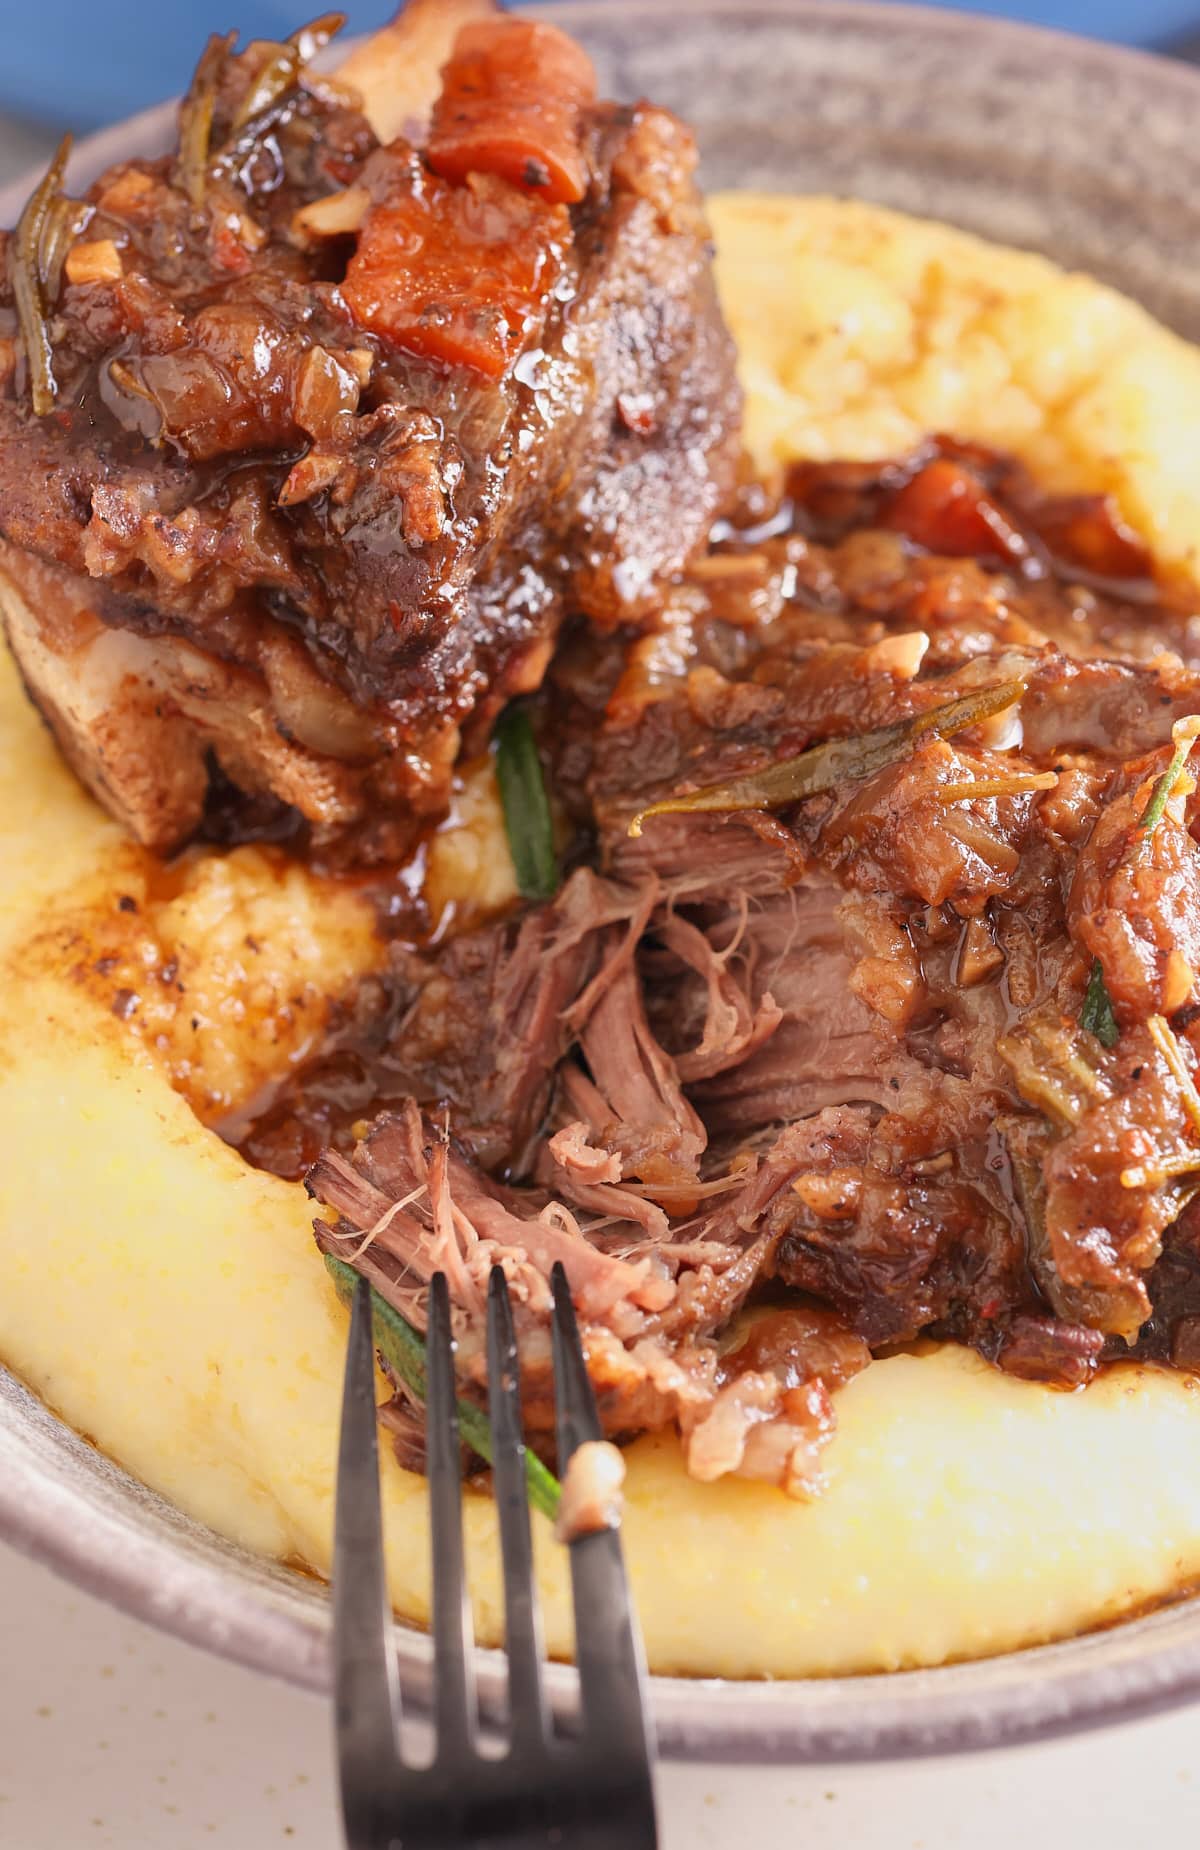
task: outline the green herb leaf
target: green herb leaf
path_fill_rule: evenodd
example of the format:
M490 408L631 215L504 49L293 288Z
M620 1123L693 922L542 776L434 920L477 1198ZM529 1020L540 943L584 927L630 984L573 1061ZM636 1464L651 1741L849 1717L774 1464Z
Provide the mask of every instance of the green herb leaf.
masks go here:
M346 14L331 11L290 35L287 41L278 44L245 95L233 119L232 130L234 138L249 124L272 108L298 84L304 66L327 45L346 23Z
M686 812L731 812L782 807L849 782L864 779L905 757L923 735L946 736L1013 706L1024 691L1025 683L1018 678L947 701L892 725L857 735L825 741L794 758L777 762L747 776L655 802L632 819L627 833L640 836L645 820L656 815Z
M424 1338L372 1288L371 1296L373 1333L377 1349L391 1372L423 1403L427 1398L426 1352ZM529 1503L553 1521L557 1515L561 1491L558 1481L530 1449L524 1454ZM491 1432L487 1416L477 1407L460 1399L457 1403L461 1438L485 1461L493 1463ZM342 1302L349 1307L360 1275L350 1266L326 1253L324 1262Z
M1152 833L1159 822L1193 747L1200 725L1200 721L1188 720L1177 722L1172 730L1175 748L1167 768L1156 784L1150 800L1141 819L1141 827L1146 834Z
M190 87L180 106L178 177L194 208L200 210L206 194L213 119L216 97L222 76L237 40L237 33L232 31L225 35L212 35L197 65Z
M10 272L16 310L29 373L32 408L37 416L44 416L53 409L58 392L53 370L53 351L47 323L52 304L47 293L43 259L43 241L50 223L52 243L57 243L55 232L59 214L60 185L72 144L72 136L64 136L44 177L33 191L21 214L13 234Z
M527 712L521 707L509 707L501 716L496 728L496 768L508 840L519 890L524 897L537 900L551 899L559 887L559 879L550 810L542 769Z
M304 66L331 42L334 37L344 29L348 16L343 12L335 10L322 15L290 34L288 42L297 48L301 62Z
M1097 957L1093 962L1080 1016L1080 1026L1095 1036L1107 1050L1114 1047L1119 1037L1119 1030L1110 996L1107 990L1101 963Z
M300 51L295 44L281 45L268 61L248 89L233 118L232 130L235 135L249 122L269 108L297 84L301 67Z
M42 286L42 298L47 313L52 312L58 300L66 257L70 248L82 227L92 215L94 208L57 193L49 203L43 225L39 253L39 269Z

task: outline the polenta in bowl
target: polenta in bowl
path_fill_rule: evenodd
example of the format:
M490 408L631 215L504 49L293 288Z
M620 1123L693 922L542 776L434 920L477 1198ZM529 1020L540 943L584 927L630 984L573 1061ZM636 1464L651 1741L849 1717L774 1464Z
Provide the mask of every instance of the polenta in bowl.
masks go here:
M806 1679L925 1669L1062 1640L1185 1593L1200 1572L1200 1291L1196 1283L1200 869L1191 753L1200 725L1194 428L1200 427L1200 353L1122 293L1046 258L889 208L815 193L696 192L690 136L666 110L599 103L589 60L560 31L466 9L443 44L419 5L332 79L309 75L302 32L275 92L271 48L209 47L171 155L110 166L76 199L54 166L9 238L0 314L0 606L11 653L1 664L0 1359L59 1416L195 1521L260 1555L328 1573L347 1281L357 1271L419 1340L432 1271L451 1282L462 1396L483 1393L482 1301L497 1262L519 1307L529 1442L553 1469L545 1338L550 1266L566 1265L604 1426L625 1461L623 1532L652 1670L663 1676ZM422 1403L385 1341L380 1382L390 1592L402 1620L428 1617ZM503 1637L494 1504L481 1466L465 1510L477 1638ZM563 1549L534 1515L549 1650L572 1649ZM451 111L468 61L491 88L467 127ZM520 60L533 58L555 109L530 106ZM412 33L423 33L432 80L416 85Z

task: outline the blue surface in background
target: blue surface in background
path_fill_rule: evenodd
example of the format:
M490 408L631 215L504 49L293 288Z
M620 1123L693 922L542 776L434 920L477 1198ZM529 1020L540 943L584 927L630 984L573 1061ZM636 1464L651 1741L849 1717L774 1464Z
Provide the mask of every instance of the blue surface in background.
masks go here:
M87 128L118 118L183 89L209 30L236 22L244 35L279 37L321 10L320 0L0 0L3 23L3 56L0 68L0 108L35 119ZM1015 17L1127 43L1156 46L1190 30L1200 31L1200 0L984 0L959 0L964 9ZM394 12L395 0L345 0L352 31L369 29Z
M3 51L0 55L0 109L34 120L87 129L121 118L184 89L209 33L237 27L243 38L280 37L327 9L323 0L0 0ZM369 30L394 14L399 0L342 0L349 19L346 33Z

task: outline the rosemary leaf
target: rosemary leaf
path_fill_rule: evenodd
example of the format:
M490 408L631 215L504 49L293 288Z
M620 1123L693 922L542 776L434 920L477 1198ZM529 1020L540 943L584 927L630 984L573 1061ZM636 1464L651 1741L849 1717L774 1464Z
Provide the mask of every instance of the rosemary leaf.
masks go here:
M1101 963L1097 957L1093 962L1080 1016L1080 1026L1095 1036L1106 1049L1114 1048L1119 1037L1119 1030L1110 996L1107 990Z
M253 119L269 108L294 87L298 80L302 64L300 51L294 43L280 46L264 66L245 94L233 119L232 128L234 136Z
M308 64L345 26L348 16L342 11L330 11L290 34L288 42L296 47L302 65Z
M644 822L655 815L686 812L726 812L777 808L870 776L905 757L923 735L947 736L1013 706L1024 691L1024 681L1015 679L971 692L886 727L853 736L825 741L800 754L739 778L653 803L633 818L628 827L629 836L640 836Z
M424 1338L373 1289L371 1294L373 1333L377 1349L391 1372L423 1403L427 1397L426 1354ZM530 1504L553 1521L557 1515L561 1490L557 1479L528 1448L525 1454L526 1479ZM477 1407L460 1399L457 1404L461 1437L477 1455L490 1464L493 1458L490 1426L486 1415ZM349 1306L360 1274L331 1255L325 1255L325 1264L342 1302Z
M53 370L53 351L48 328L49 306L42 264L43 240L48 221L56 219L60 185L73 142L69 133L63 138L45 174L24 207L13 234L10 272L17 315L29 373L32 408L38 417L52 411L58 392Z
M305 65L327 45L346 22L346 14L332 12L321 16L289 36L285 42L279 43L243 98L232 123L232 135L235 140L246 126L275 106L297 85Z
M53 312L59 297L66 256L77 235L92 214L93 208L82 202L71 200L59 192L50 201L45 215L39 246L39 270L42 286L44 307L47 315Z
M180 106L179 133L178 178L187 193L193 207L199 210L204 202L216 95L226 66L237 40L236 31L223 35L212 34L198 63L190 87Z
M496 767L507 835L519 890L526 899L543 900L551 898L558 889L559 879L550 809L540 761L526 710L510 706L501 716L496 728Z
M1183 770L1200 730L1200 718L1191 718L1176 722L1171 731L1175 748L1167 769L1157 782L1141 821L1141 827L1146 834L1152 833L1161 819L1168 801Z

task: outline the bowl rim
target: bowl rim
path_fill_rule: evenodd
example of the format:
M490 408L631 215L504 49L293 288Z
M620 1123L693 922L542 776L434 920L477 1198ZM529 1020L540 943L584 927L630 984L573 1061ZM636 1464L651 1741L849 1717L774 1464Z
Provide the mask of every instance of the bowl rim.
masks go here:
M931 1668L820 1678L746 1681L654 1675L650 1680L652 1714L660 1752L666 1758L728 1764L834 1764L920 1758L1046 1741L1123 1721L1146 1718L1200 1697L1200 1602L1182 1599L1143 1616L1042 1646ZM0 1538L130 1616L258 1672L325 1696L330 1690L331 1605L326 1584L238 1549L100 1456L30 1390L0 1365L0 1412L15 1405L20 1419L13 1438L0 1423ZM397 1621L393 1635L406 1711L419 1720L430 1712L431 1642L426 1631ZM475 1648L481 1724L496 1733L504 1726L506 1672L503 1651ZM569 1727L579 1701L574 1667L553 1662L546 1667L547 1694L555 1714ZM91 1467L87 1474L62 1468L73 1454Z
M668 1757L732 1763L832 1763L928 1756L1043 1740L1157 1713L1200 1696L1200 1601L1182 1601L1138 1618L1052 1644L938 1667L870 1675L753 1682L654 1676L651 1702L661 1750ZM15 1405L21 1419L11 1435L0 1418L0 1537L126 1613L257 1671L323 1694L330 1688L328 1591L311 1579L299 1597L284 1571L243 1554L244 1572L231 1581L229 1563L240 1554L113 1465L73 1482L46 1462L55 1451L96 1454L0 1365L0 1412ZM890 36L918 31L971 41L973 47L1028 49L1172 89L1200 115L1200 71L1152 52L1093 41L1058 29L886 0L689 0L687 12L712 18L783 17L827 26L833 14ZM175 104L169 100L86 137L74 148L69 174L80 185L121 155L164 145ZM623 12L680 20L680 0L552 0L537 15L577 24L610 21ZM430 1666L429 1637L411 1625L395 1625L396 1650L406 1697L417 1712L426 1706ZM504 1657L498 1650L476 1650L484 1721L503 1713ZM572 1667L555 1663L547 1672L551 1702L563 1716L573 1709L577 1685ZM35 174L0 190L0 224L15 218Z
M992 14L980 14L914 0L748 0L739 5L733 0L538 0L536 17L578 24L606 22L623 11L640 16L659 15L678 24L681 14L719 18L784 18L826 23L833 17L859 22L888 36L896 32L931 32L947 38L968 38L976 45L986 40L994 49L1041 47L1046 54L1122 75L1131 72L1177 91L1184 100L1200 107L1200 66L1157 50L1094 39L1065 29ZM161 138L179 99L172 96L79 139L73 148L66 176L75 184L86 181L130 146ZM35 164L0 190L0 223L12 221L44 170L44 164ZM497 0L509 11L531 10L527 0ZM342 56L363 34L338 41L337 56ZM331 49L319 55L318 64L335 60Z

